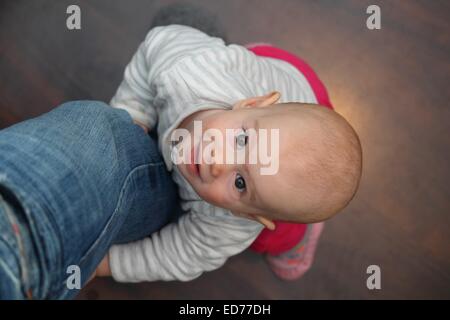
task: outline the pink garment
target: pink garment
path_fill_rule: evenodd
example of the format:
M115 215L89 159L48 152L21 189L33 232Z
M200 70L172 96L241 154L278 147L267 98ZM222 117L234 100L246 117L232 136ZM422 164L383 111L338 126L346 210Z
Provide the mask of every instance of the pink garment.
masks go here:
M307 224L290 223L275 221L276 229L272 231L264 229L250 247L253 250L260 253L267 253L271 255L278 255L291 249L303 239L307 228ZM328 93L322 82L312 68L304 61L300 58L284 50L275 47L269 44L250 44L245 47L257 55L284 60L297 68L302 75L307 79L316 97L318 104L333 109L333 107L329 99Z

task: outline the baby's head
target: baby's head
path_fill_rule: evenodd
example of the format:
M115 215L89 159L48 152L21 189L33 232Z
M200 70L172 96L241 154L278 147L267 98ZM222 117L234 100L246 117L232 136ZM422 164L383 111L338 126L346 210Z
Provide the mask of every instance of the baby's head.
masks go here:
M220 207L228 209L235 214L260 221L269 228L273 228L272 220L278 220L303 223L312 223L328 219L346 206L356 192L361 175L362 157L360 142L355 132L346 120L337 113L322 106L296 103L277 103L280 94L276 92L265 96L242 100L235 104L232 110L209 110L197 112L184 120L180 127L187 129L192 137L194 132L194 121L201 121L203 132L209 129L219 130L226 137L226 129L233 129L236 134L233 138L235 147L249 153L248 139L242 133L255 128L257 136L261 129L278 129L279 137L277 141L268 140L268 144L279 143L278 171L274 174L261 174L262 163L218 163L203 161L206 154L211 154L204 145L200 148L198 142L191 140L193 153L199 155L200 164L179 164L178 168L197 193L206 201ZM211 157L226 158L218 154L226 152L225 142L222 148L215 148ZM269 146L267 150L275 150Z

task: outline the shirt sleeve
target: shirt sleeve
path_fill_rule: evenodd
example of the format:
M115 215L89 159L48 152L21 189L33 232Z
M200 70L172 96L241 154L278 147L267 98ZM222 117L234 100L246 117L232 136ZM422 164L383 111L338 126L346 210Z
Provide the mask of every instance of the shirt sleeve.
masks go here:
M223 46L224 44L222 39L211 37L204 33L198 30L187 26L175 25L160 27L153 28L148 34L127 66L124 73L124 78L116 92L110 103L113 107L125 109L131 116L135 120L145 125L150 129L154 127L158 119L157 113L158 103L158 85L157 80L163 71L166 71L185 56L194 55L209 48L217 46Z
M121 282L135 282L165 280L174 280L189 281L199 276L204 272L216 269L223 265L228 258L241 252L251 245L263 228L259 223L229 214L225 216L209 216L192 212L182 216L177 222L168 225L150 237L132 243L112 246L109 252L111 269L114 280Z

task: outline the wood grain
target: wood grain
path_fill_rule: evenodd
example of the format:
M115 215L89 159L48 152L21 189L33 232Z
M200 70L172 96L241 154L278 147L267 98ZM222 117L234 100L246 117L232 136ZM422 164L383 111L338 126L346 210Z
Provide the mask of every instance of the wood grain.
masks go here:
M341 215L327 223L313 269L301 280L289 283L275 279L261 256L248 252L232 258L222 269L206 274L191 282L120 284L107 279L96 280L81 292L79 299L327 299L407 299L416 298L435 299L450 298L450 169L449 121L450 81L450 2L442 0L426 1L377 1L382 10L382 30L370 31L365 27L367 0L323 0L309 1L287 0L248 0L210 1L193 1L219 14L221 21L226 27L231 42L242 44L258 41L273 43L306 59L316 70L328 88L337 110L353 124L360 136L364 149L364 174L357 196ZM40 114L67 100L86 99L109 100L120 82L124 68L148 30L153 12L163 4L175 1L131 1L107 0L85 1L66 0L50 1L2 0L0 7L0 129ZM66 9L69 4L80 4L82 11L82 31L70 31L65 28ZM373 263L382 268L382 290L374 292L366 288L366 267Z

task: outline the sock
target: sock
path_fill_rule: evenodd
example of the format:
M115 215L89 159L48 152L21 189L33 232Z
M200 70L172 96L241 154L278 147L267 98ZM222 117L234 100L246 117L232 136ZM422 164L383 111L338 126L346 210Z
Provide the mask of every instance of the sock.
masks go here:
M313 261L318 240L320 237L323 227L323 223L309 224L308 228L303 239L298 244L288 251L276 256L272 255L266 255L266 259L273 272L280 278L284 280L295 280L300 278L304 273L310 269Z

